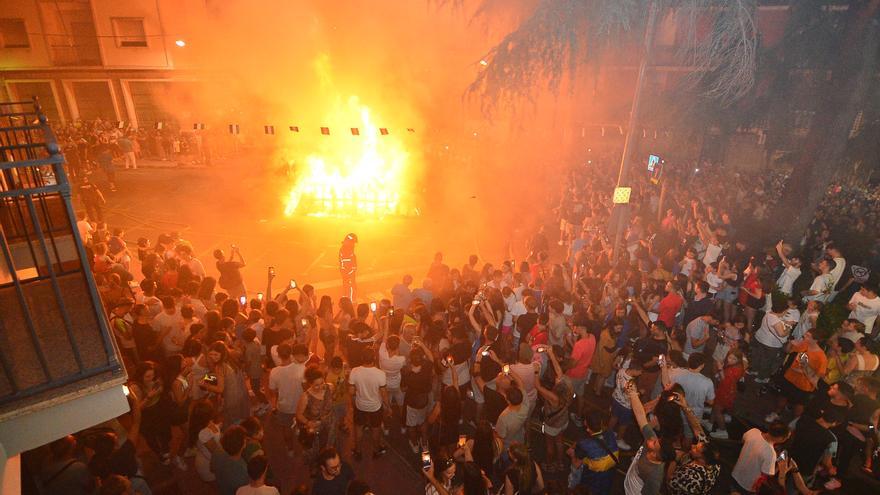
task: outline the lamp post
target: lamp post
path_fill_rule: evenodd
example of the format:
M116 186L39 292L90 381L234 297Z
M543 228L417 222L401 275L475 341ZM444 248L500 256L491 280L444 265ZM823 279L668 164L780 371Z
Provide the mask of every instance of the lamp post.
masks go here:
M630 115L630 121L627 131L617 184L617 189L627 187L629 170L631 166L632 154L636 146L637 137L636 133L639 122L640 101L644 86L649 61L651 57L658 8L656 0L652 0L649 6L648 17L646 23L643 48ZM612 256L615 264L620 256L620 247L623 231L625 227L629 209L628 200L624 203L615 203L616 215L616 224Z

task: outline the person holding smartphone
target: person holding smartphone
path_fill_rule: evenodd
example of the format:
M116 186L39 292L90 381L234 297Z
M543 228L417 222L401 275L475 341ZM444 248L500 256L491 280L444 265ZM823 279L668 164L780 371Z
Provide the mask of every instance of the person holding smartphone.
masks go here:
M246 264L237 246L233 245L228 260L223 251L219 249L215 250L213 254L216 261L215 265L220 274L218 281L218 285L228 293L231 298L237 299L241 296L246 296L246 290L240 270L246 266Z

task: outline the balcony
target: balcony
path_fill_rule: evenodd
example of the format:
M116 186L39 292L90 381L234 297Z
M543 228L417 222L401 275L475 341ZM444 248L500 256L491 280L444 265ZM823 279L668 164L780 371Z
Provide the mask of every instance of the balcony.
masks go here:
M0 103L0 443L8 454L12 455L124 413L128 407L121 386L125 378L77 229L70 199L70 187L63 166L64 161L47 121L36 102L26 103Z

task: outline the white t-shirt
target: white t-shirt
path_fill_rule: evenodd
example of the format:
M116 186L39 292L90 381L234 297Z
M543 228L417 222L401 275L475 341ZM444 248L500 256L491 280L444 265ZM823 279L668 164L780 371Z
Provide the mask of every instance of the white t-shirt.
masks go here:
M91 233L94 232L94 229L88 221L84 220L79 220L76 224L78 230L80 235L81 241L84 243L88 243L91 237Z
M238 488L235 495L280 495L280 494L277 488L270 486L264 485L260 487L252 487L249 485L245 485Z
M764 439L761 431L754 427L745 433L742 438L744 443L737 462L732 471L732 476L737 483L744 488L751 490L759 478L763 473L771 476L775 475L776 454L773 446Z
M815 277L814 281L810 288L810 291L816 291L817 295L811 295L804 298L806 300L816 300L825 303L830 299L835 283L832 275L830 274L821 274Z
M843 257L833 258L835 266L830 272L831 277L832 275L833 283L836 286L839 281L843 273L846 266L846 261Z
M512 311L513 307L517 302L517 298L514 292L509 297L504 299L505 305L505 312L503 317L502 326L507 327L511 327L513 324L513 315Z
M777 285L779 286L780 292L790 296L794 282L801 274L801 269L793 266L787 266L785 269L777 280Z
M360 366L353 369L349 376L349 383L355 387L355 405L358 410L365 412L374 412L380 410L382 405L381 387L386 386L387 381L385 372L375 367L368 367Z
M877 316L880 315L880 297L869 299L865 297L857 291L848 302L855 305L855 309L849 314L849 318L853 318L863 323L865 326L866 333L870 334Z
M219 446L221 435L220 431L216 432L205 426L198 434L198 441L196 445L196 451L206 459L211 460L211 452L207 445L213 439Z
M705 280L709 285L708 294L716 294L723 286L724 280L715 273L711 272L707 272L705 276Z
M770 328L783 321L780 317L772 313L766 313L762 320L761 325L755 335L756 340L768 347L775 348L783 348L789 337L782 337L777 334L776 331Z
M696 269L697 263L696 259L692 258L685 257L683 261L681 267L680 273L685 276L689 277L692 271Z
M386 376L386 385L388 389L396 390L400 388L401 376L401 370L407 361L402 355L398 354L392 357L389 356L385 343L383 342L380 347L379 352L379 366Z
M164 328L169 327L173 329L180 328L183 320L178 311L170 315L163 310L152 319L151 326L155 332L160 333Z
M720 255L723 248L719 245L709 243L706 248L706 250L703 259L703 264L708 265L716 261Z
M278 411L285 414L295 414L299 400L303 390L302 385L304 377L305 365L294 361L290 364L285 366L277 366L270 371L269 378L269 389L278 392L277 407Z

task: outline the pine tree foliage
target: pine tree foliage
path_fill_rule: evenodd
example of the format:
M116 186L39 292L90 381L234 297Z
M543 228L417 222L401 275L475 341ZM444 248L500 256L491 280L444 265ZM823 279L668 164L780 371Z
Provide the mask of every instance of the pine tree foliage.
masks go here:
M678 55L682 63L693 66L691 82L697 83L703 94L727 105L747 94L755 83L757 32L754 20L757 0L537 0L532 9L522 22L481 58L487 62L467 91L481 97L484 110L491 111L497 107L512 106L523 99L531 100L543 89L558 92L565 77L573 78L579 67L610 61L640 45L651 4L655 4L660 19L667 15L674 15L681 30L676 36L682 41ZM476 8L476 15L489 18L504 5L496 0L482 0ZM708 17L712 22L707 34L699 31L700 20ZM450 3L461 5L466 0L457 0Z

